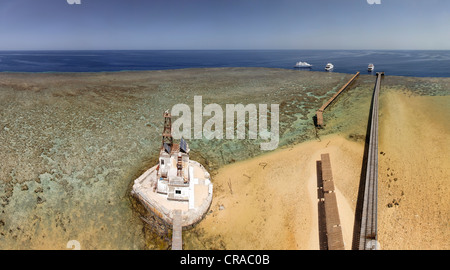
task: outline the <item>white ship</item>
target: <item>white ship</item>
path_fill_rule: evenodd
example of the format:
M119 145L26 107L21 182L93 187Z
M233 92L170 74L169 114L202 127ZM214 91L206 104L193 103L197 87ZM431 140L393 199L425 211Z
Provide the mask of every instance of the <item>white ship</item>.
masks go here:
M312 65L306 62L302 62L300 61L296 63L294 67L297 68L308 68L312 67Z
M374 69L374 64L370 63L368 66L368 72L372 72Z
M330 71L334 68L334 65L331 63L327 63L326 68L325 66L325 70Z

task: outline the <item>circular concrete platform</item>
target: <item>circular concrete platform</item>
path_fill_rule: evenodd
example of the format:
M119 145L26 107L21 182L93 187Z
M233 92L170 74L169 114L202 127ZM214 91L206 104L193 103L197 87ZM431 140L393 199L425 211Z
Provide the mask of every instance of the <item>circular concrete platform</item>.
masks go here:
M193 160L189 160L189 168L190 172L189 181L189 199L186 201L171 200L168 194L158 193L156 186L158 181L157 176L157 170L158 164L148 170L133 182L132 194L139 199L146 209L152 212L166 222L171 225L173 224L174 214L176 210L181 210L181 223L182 227L190 226L200 221L204 216L208 210L212 202L213 186L211 182L209 173L201 164Z

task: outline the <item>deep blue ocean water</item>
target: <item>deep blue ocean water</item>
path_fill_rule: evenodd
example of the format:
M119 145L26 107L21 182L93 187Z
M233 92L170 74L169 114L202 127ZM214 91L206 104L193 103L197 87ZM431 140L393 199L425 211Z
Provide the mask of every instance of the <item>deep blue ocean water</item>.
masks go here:
M0 51L0 71L17 72L89 72L139 70L159 70L189 68L218 67L264 67L292 69L297 61L305 61L313 65L312 71L324 71L325 65L329 62L334 64L333 72L352 73L359 71L363 74L367 72L368 63L373 63L376 71L383 71L388 75L427 77L450 77L450 51L424 51L358 50L152 50L148 51Z

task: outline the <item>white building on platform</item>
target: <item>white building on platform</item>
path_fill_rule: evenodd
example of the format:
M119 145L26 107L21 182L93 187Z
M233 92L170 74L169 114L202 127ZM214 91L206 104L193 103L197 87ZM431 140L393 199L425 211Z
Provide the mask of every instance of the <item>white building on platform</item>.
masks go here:
M174 143L171 133L171 115L167 110L164 114L164 128L162 136L162 143L159 155L158 164L149 169L142 175L134 181L132 192L144 205L148 210L154 213L170 224L172 224L175 211L181 211L181 222L182 226L188 226L200 221L207 211L212 201L213 185L210 179L210 175L202 164L189 159L190 150L186 141L181 139L179 144Z

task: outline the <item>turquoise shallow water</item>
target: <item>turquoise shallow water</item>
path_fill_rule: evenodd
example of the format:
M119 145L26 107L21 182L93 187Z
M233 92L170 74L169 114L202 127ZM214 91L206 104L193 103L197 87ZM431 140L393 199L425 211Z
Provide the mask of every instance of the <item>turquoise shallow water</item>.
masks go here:
M222 69L194 69L140 72L66 74L0 74L0 209L0 249L65 249L69 240L79 240L82 249L128 249L161 248L143 229L143 223L131 206L129 191L130 183L144 171L155 164L160 146L164 111L179 103L187 104L193 110L194 96L202 95L204 105L216 103L225 108L225 104L280 104L280 148L317 137L312 118L316 110L350 78L351 74L329 73L259 68L226 68ZM365 75L324 114L327 127L319 132L319 137L324 134L339 132L356 139L365 134L366 114L375 77ZM258 140L203 140L189 140L193 158L204 164L213 174L220 166L262 154ZM399 90L408 89L416 94L449 94L449 79L388 77L383 82L386 87Z

